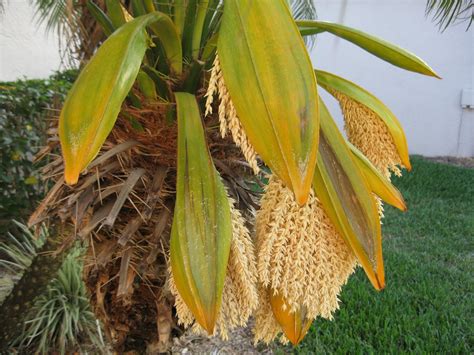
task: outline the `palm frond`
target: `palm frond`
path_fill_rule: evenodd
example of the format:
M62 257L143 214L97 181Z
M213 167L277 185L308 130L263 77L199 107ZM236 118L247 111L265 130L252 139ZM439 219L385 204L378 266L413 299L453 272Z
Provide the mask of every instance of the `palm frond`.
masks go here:
M425 12L426 16L432 16L432 20L437 24L442 32L446 30L450 25L460 23L468 22L466 30L468 30L473 22L474 14L474 4L473 0L427 0Z
M289 0L289 2L293 15L294 18L297 19L313 20L317 18L316 8L314 4L313 0Z
M80 20L81 14L81 8L76 0L30 0L31 5L34 7L35 15L35 19L38 25L45 25L46 33L56 32L59 37L61 46L60 51L61 56L68 60L66 66L73 67L74 48L82 41L81 35L85 32L82 29Z
M38 23L47 25L46 26L47 31L58 30L64 30L66 26L74 25L73 19L75 16L75 9L74 2L69 0L29 0L35 9L35 15Z
M298 20L313 20L317 19L317 14L315 5L313 0L288 0L292 13L294 18ZM312 36L306 36L304 39L306 45L310 50L314 45L316 36L314 35Z
M71 69L89 58L93 53L103 37L103 33L99 30L100 26L91 15L88 11L86 5L88 0L29 0L35 11L35 18L38 24L45 25L47 32L56 32L60 40L60 53L64 64ZM105 8L105 0L94 0L93 2L102 9Z

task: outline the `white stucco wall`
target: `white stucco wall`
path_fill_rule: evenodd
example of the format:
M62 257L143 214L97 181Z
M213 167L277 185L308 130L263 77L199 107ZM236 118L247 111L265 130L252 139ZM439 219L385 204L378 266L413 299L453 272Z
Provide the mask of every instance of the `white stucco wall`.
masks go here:
M474 156L474 111L460 108L461 89L473 87L473 29L466 33L464 25L452 27L440 34L434 24L424 17L425 0L316 0L319 19L340 22L381 37L414 52L429 63L444 80L439 80L408 72L387 64L349 43L328 34L319 35L312 56L315 67L333 72L357 83L372 92L387 104L397 116L405 128L411 153L429 156L442 155ZM60 67L57 37L52 33L46 38L43 28L37 29L28 0L9 0L5 14L0 17L0 80L12 80L25 76L33 78L45 77ZM335 116L342 122L336 103L332 100L330 107Z
M461 109L461 92L463 88L473 88L473 75L474 71L473 56L474 49L473 30L465 32L465 24L448 28L444 33L440 33L432 22L424 17L425 0L316 0L319 19L342 23L381 37L415 53L431 65L443 79L439 80L399 69L373 56L350 43L328 34L322 34L317 37L317 43L312 53L312 59L316 67L335 73L357 83L373 93L386 103L398 117L405 129L411 153L421 154L429 156L443 155L474 156L474 109ZM331 103L332 112L338 114L339 122L342 121L336 103Z
M51 32L46 35L44 26L38 27L36 20L34 18L34 11L28 0L7 0L5 6L5 13L0 15L0 81L6 81L13 80L24 77L33 78L44 78L50 75L54 70L58 70L60 66L59 45L56 33Z

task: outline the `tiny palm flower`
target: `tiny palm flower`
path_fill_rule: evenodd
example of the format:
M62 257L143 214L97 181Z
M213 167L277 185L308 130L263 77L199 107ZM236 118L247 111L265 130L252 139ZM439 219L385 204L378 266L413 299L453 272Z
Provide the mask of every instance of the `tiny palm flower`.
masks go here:
M395 145L394 140L385 124L382 120L373 110L342 93L332 89L330 92L339 102L344 118L344 127L350 142L362 152L388 180L393 172L397 176L401 176L401 167L404 167ZM378 208L380 220L384 217L384 209L382 200L374 194Z
M389 179L391 172L400 177L401 173L400 167L404 167L395 145L392 137L388 129L380 117L373 111L366 106L335 90L333 94L339 102L344 116L345 128L349 141L353 144Z
M344 117L345 128L349 141L368 158L368 159L386 178L390 178L391 172L401 177L401 168L411 169L406 138L402 126L394 115L384 104L373 95L357 85L336 75L318 70L316 72L320 85L324 88L338 100Z
M217 94L219 99L219 105L218 112L220 127L220 132L223 139L229 130L236 145L241 149L244 157L256 175L259 171L256 154L256 153L249 141L237 115L236 110L226 87L220 66L219 58L217 54L216 54L209 82L208 90L206 94L206 116L211 115L213 112L212 104L213 104L214 95Z
M284 300L282 309L294 313L304 310L305 318L312 320L319 316L329 319L338 307L338 296L343 286L356 266L356 258L334 227L312 190L308 202L303 206L299 206L290 190L276 177L272 176L262 199L256 222L257 236L257 264L260 283L264 289L268 289L271 294L267 295L261 290L263 308L267 307L273 295L277 295ZM270 341L278 334L271 312L257 312L257 323L255 332L256 340ZM293 343L292 336L286 335Z
M401 170L404 166L395 145L394 140L385 124L382 120L376 113L366 106L354 100L340 92L332 91L333 96L338 100L343 114L345 123L344 128L347 133L349 141L357 147L374 165L389 180L392 172L397 176L402 176ZM384 209L382 200L374 194L378 208L380 220L384 217Z
M216 326L214 330L214 335L219 334L224 340L228 340L228 332L237 327L245 326L249 318L257 308L259 300L257 289L257 276L254 246L249 232L245 224L246 223L239 210L234 207L234 201L229 197L231 205L232 231L233 235L232 238L226 276L223 289L221 309L216 322ZM172 273L170 272L169 284L170 290L175 298L175 304L179 321L186 328L191 327L193 332L201 334L206 332L195 320L193 314L180 295L175 285Z
M344 127L350 142L362 152L388 180L393 172L397 176L401 176L401 171L400 167L403 167L400 157L396 149L393 139L384 123L376 113L366 106L354 100L342 93L334 90L330 92L339 102L344 118ZM380 220L384 217L384 209L382 200L374 194L378 208Z
M345 79L323 71L316 71L321 86L338 100L344 117L344 127L349 140L353 145L353 149L358 151L357 155L369 161L368 165L363 163L363 169L370 165L376 169L389 181L392 172L397 176L401 176L401 168L411 169L406 138L402 126L392 112L378 99L373 95L357 85ZM375 193L374 195L378 208L380 220L384 217L384 211L382 199ZM397 206L403 210L407 208L403 202Z

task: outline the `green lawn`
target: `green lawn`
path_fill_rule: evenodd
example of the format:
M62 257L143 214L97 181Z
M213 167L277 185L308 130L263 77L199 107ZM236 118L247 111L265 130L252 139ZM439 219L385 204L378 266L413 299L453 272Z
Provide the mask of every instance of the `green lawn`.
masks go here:
M317 320L303 342L295 349L296 353L398 353L402 352L450 354L474 352L474 266L474 170L466 169L429 162L419 157L412 157L413 171L394 181L405 196L409 210L405 214L387 206L383 227L387 287L380 293L373 290L360 268L343 290L340 309L335 315L335 321Z

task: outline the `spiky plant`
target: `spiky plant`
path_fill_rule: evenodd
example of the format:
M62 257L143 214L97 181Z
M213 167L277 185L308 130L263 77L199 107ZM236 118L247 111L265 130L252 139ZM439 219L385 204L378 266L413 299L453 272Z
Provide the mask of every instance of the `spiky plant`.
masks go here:
M390 183L389 174L410 167L406 139L399 123L389 109L373 95L349 81L324 71L314 71L301 36L326 32L340 37L401 68L436 77L434 71L417 56L364 32L330 22L294 19L285 0L217 0L131 1L131 5L109 0L106 13L92 2L86 4L108 37L85 67L70 92L60 116L58 135L50 140L49 151L56 155L60 141L61 154L43 170L45 175L56 183L29 223L33 224L48 218L50 223L70 225L72 237L87 240L90 248L84 274L96 316L103 321L107 335L116 350L147 347L150 352L166 350L174 323L172 304L176 304L178 321L186 327L226 337L231 328L244 325L252 314L256 316L255 340L271 341L282 333L281 340L298 344L316 317L332 318L344 283L357 265L361 265L377 291L385 288L381 232L382 200L404 210L406 206L399 192ZM343 137L318 94L317 83L340 100L351 144ZM265 190L260 200L259 185Z
M25 323L25 329L17 341L19 348L25 351L35 351L35 353L48 354L56 351L63 355L75 351L87 351L91 346L95 351L107 349L101 338L100 327L91 310L86 288L82 278L82 263L80 259L81 251L78 247L66 257L57 275L50 283L45 293L36 299L29 315L29 319Z
M5 240L0 242L0 268L2 277L0 282L0 304L9 293L15 283L21 276L24 271L29 267L36 254L37 250L41 247L45 240L47 233L47 229L41 226L39 236L35 237L27 226L17 221L13 220L12 222L17 232L11 231L7 232Z
M23 353L31 352L44 354L48 354L57 351L62 354L76 350L84 350L92 346L96 349L105 349L105 345L100 338L100 328L90 308L85 285L81 278L82 264L80 257L83 251L79 248L75 248L66 258L53 278L48 284L45 291L38 298L31 300L32 306L30 310L20 309L25 313L24 324L21 324L22 331L13 342L12 348ZM43 224L39 229L39 235L35 236L27 226L16 221L12 221L17 228L17 232L8 232L6 240L0 243L0 271L2 276L0 280L0 301L10 291L22 273L27 272L49 233ZM10 328L15 325L9 323Z

